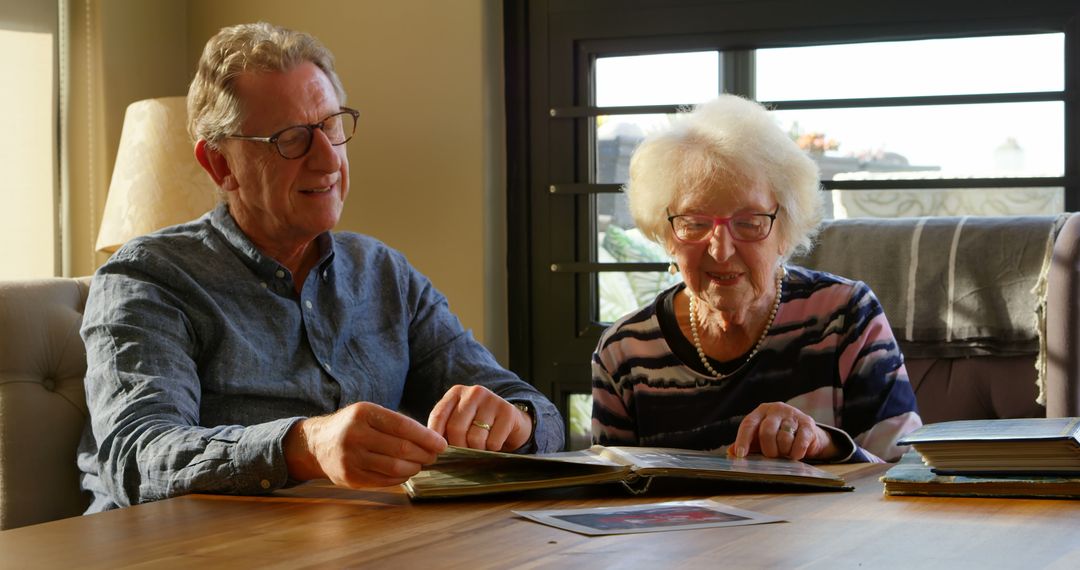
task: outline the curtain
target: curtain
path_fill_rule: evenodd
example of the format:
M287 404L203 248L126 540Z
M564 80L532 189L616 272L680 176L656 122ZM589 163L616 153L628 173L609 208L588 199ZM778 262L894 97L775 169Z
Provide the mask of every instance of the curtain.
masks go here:
M106 140L102 67L101 0L60 0L60 118L61 244L64 276L89 275L106 257L94 251L94 243L107 189Z

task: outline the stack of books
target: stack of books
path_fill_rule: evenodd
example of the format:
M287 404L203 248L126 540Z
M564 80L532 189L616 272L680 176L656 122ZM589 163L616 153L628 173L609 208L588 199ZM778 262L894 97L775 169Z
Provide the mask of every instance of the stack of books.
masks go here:
M886 495L911 495L1009 497L1080 498L1080 417L955 421L926 425L902 438L898 443L913 447L903 458L882 477Z

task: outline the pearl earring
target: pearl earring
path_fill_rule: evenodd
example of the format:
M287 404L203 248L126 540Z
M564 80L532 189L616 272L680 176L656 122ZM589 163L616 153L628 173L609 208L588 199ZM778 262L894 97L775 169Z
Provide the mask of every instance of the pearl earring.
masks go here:
M678 273L679 269L678 265L673 261L672 260L669 264L668 270L669 274L674 275Z

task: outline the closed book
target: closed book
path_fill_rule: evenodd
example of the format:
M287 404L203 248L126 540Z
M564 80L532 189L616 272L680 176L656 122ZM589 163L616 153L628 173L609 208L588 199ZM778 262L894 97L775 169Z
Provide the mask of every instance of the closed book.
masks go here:
M977 497L1033 498L1080 499L1080 476L1056 475L1029 475L1009 474L987 475L948 475L936 473L925 464L917 451L911 450L904 455L899 462L888 470L881 479L884 484L884 494L891 496L954 496Z
M926 425L904 436L897 443L901 445L910 445L921 454L923 461L936 472L942 474L1049 474L1080 475L1080 418L1037 418L951 421Z

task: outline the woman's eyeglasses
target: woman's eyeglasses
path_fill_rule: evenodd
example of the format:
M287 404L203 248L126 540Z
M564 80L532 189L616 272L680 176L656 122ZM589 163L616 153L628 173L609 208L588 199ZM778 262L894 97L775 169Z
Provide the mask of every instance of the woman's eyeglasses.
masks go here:
M688 214L672 215L667 218L672 227L675 238L679 241L685 243L703 243L710 240L717 227L721 225L726 226L730 236L735 240L748 242L759 241L767 238L770 233L779 209L779 204L772 214L760 213L744 214L728 217L714 217L702 215Z

